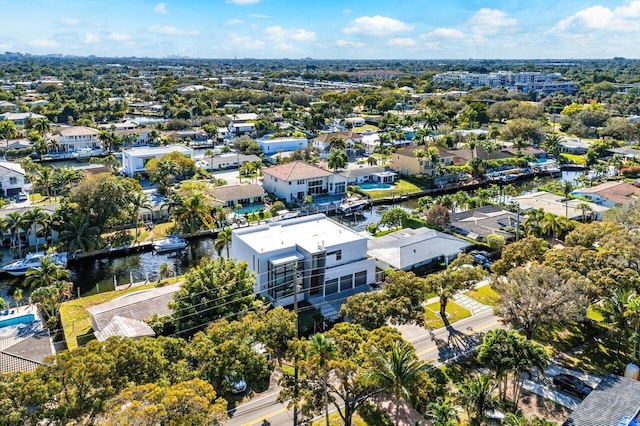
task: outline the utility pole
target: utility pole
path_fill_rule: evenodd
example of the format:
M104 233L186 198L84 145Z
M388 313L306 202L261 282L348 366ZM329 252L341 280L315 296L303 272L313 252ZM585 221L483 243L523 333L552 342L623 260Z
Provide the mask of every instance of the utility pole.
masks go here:
M293 425L298 426L298 398L299 394L298 379L299 372L298 365L298 359L297 350L294 354L294 394L293 398L294 402L293 409ZM298 268L298 261L296 260L294 266L294 287L293 297L294 303L294 310L296 318L296 324L295 335L296 341L299 337L299 327L298 304L298 291L300 279Z

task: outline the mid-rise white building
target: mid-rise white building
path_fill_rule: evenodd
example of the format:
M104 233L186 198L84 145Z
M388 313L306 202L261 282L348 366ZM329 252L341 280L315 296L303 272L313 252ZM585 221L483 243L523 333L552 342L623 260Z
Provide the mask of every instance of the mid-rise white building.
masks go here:
M153 158L159 158L167 154L174 152L179 152L191 158L195 157L192 149L182 145L167 145L169 146L153 147L137 147L122 151L122 167L125 175L131 177L138 173L146 173L146 165L149 160Z
M256 294L270 299L281 305L293 304L293 296L294 282L298 284L298 300L318 300L347 291L365 290L367 286L375 282L375 259L367 257L367 239L354 231L327 218L323 213L266 224L234 230L232 234L231 256L238 260L247 262L248 266L256 275L254 290Z

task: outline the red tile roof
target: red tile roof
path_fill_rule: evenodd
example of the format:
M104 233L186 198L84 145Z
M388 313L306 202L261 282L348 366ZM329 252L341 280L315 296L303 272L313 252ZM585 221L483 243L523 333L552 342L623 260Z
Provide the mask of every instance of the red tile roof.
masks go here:
M294 162L273 166L263 170L263 174L272 176L275 178L286 181L295 180L328 176L332 175L332 173L319 167L300 161L294 161Z

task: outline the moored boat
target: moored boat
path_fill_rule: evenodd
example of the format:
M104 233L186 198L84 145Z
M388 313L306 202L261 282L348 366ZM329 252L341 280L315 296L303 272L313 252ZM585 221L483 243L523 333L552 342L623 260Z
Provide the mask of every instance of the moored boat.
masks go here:
M354 213L361 210L368 204L368 200L364 199L353 198L349 198L341 203L338 208L338 211L343 214L349 214Z
M53 253L47 254L43 252L28 253L25 258L14 261L2 267L2 270L7 273L14 276L24 276L29 269L35 268L39 267L43 258L48 257L58 264L65 267L67 266L67 256L63 253Z
M176 251L183 250L187 245L187 241L177 235L171 235L166 238L153 242L153 247L156 252L161 252Z

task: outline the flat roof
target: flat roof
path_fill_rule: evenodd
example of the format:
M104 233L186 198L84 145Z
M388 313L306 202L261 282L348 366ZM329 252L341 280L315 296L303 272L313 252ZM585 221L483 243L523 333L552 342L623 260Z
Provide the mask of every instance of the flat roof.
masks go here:
M149 146L131 148L123 151L123 155L125 153L131 156L135 156L139 157L150 156L163 155L178 151L184 154L194 154L192 149L182 145L167 145L169 146L155 147L147 147Z
M326 247L331 247L337 245L366 239L354 231L328 218L323 214L317 214L298 218L295 218L243 229L234 230L233 235L244 242L257 252L269 252L289 248L293 249L298 246L311 253L322 251Z

